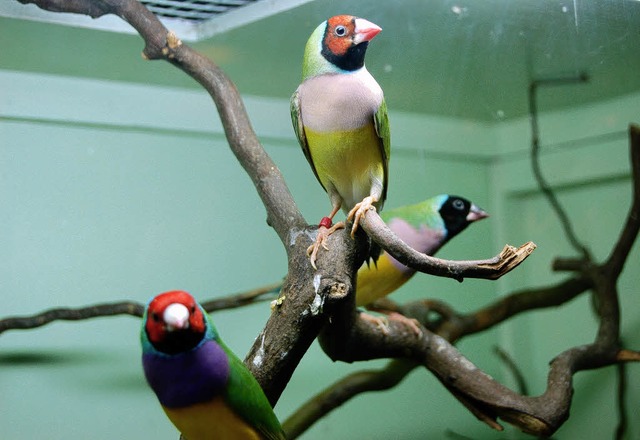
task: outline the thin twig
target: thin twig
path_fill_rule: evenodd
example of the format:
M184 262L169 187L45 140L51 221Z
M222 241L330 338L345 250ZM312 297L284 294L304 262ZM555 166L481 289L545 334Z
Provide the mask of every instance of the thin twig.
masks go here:
M630 156L632 185L632 197L629 211L627 215L626 220L618 239L605 263L607 270L613 274L619 274L622 270L630 252L640 231L640 126L632 124L629 128Z
M549 184L543 176L541 170L539 161L540 141L539 126L538 121L537 96L536 92L540 86L554 86L578 83L588 81L588 77L584 72L577 77L557 78L531 81L529 88L529 109L532 139L531 142L531 163L534 176L540 189L557 215L562 227L569 242L582 256L586 261L591 259L589 250L578 239L576 235L572 224L569 218Z
M281 281L248 291L226 296L215 298L207 301L201 302L202 307L209 312L226 309L230 309L240 307L262 301L265 301L270 299L279 292L282 286L282 282ZM270 294L272 295L266 298L265 296Z
M551 286L542 287L522 290L509 294L482 308L467 314L459 314L453 319L443 320L441 325L437 327L437 332L453 342L466 335L478 333L494 326L523 312L562 305L590 289L593 285L589 280L583 277L573 277Z
M406 361L391 361L387 366L379 370L365 370L354 373L347 376L313 397L300 407L282 424L289 440L295 439L309 428L317 421L333 410L337 408L350 399L354 395L370 391L380 391L395 387L417 365Z
M627 375L627 368L626 363L621 362L616 365L617 386L616 384L617 392L617 402L618 422L615 433L615 440L623 440L627 431L628 421L626 399L628 386Z
M23 330L37 328L58 320L74 321L83 320L99 317L104 317L122 315L128 315L138 317L142 316L144 308L142 304L135 302L125 301L123 302L98 304L79 308L58 308L50 309L35 315L8 317L0 320L0 334L7 330L18 329Z
M53 308L34 315L8 317L0 320L0 334L9 330L23 330L37 328L58 320L71 321L87 320L94 318L126 315L141 317L144 310L144 304L132 301L121 301L123 302L105 303L75 308ZM270 293L274 293L274 289L281 285L281 283L275 283L261 288L217 298L202 302L203 306L207 312L211 312L240 307L269 299L263 297Z
M516 383L517 389L519 394L525 396L529 395L528 387L524 376L521 370L518 366L515 361L505 350L498 346L494 346L493 349L499 358L506 367L513 377Z
M617 360L620 362L640 362L640 352L632 350L625 349L622 349L618 352L617 356Z

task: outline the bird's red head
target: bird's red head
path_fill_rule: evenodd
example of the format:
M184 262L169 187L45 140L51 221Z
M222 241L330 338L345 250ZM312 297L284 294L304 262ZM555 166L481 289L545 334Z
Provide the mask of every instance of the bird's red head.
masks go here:
M327 59L339 67L346 70L354 70L362 66L364 62L364 55L368 42L374 38L382 29L373 23L367 20L349 15L339 15L328 19L322 45L322 52L326 59Z
M153 298L148 306L145 328L150 343L158 350L170 354L191 349L203 338L206 330L206 323L204 315L196 301L189 293L179 290L162 293Z

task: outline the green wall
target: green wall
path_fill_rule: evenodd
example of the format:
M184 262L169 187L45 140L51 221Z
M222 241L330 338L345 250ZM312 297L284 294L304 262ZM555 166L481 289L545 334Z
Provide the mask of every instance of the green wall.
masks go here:
M275 234L266 226L264 210L249 181L226 146L212 105L202 92L9 71L0 72L6 100L0 125L2 140L2 243L7 262L0 270L6 299L3 315L26 314L56 306L74 306L126 298L145 301L155 293L174 288L187 289L202 299L253 288L279 279L286 271L285 255ZM158 438L176 438L143 381L138 361L137 319L112 318L80 323L58 323L30 332L10 332L2 336L3 400L29 396L25 409L13 408L0 416L12 435L29 438L49 423L35 424L28 415L33 409L56 421L69 412L80 415L78 423L56 423L50 432L54 438L90 436L94 438L129 437L157 429ZM436 389L452 410L433 418L442 424L437 431L453 425L460 413L475 427L475 422L428 374L414 374L401 388L388 394L357 399L309 433L309 439L328 433L335 438L352 435L354 417L369 414L379 422L356 427L359 433L406 432L421 436L425 414L436 414L446 408L430 399ZM488 203L486 161L439 154L434 158L412 144L425 137L419 133L399 138L390 169L395 181L389 192L389 207L414 202L443 191L465 194L481 205ZM246 102L265 147L280 166L303 213L313 223L324 214L329 205L292 136L286 101L248 97ZM310 395L358 366L333 364L314 346L278 405L278 414L283 418ZM246 352L268 316L267 303L213 316L231 346L241 355ZM466 237L442 253L452 258L481 257L493 254L490 223L486 222L471 229ZM461 285L450 280L431 280L438 290L454 292L476 304L493 294L488 282L477 282L472 294L464 293L471 282ZM414 420L391 423L379 417L382 404L392 402ZM456 121L448 121L439 132L431 130L434 141L443 142L450 130L456 131ZM394 115L395 128L415 124L416 115ZM480 357L490 342L469 347ZM96 428L107 420L120 420L108 429ZM487 365L498 373L496 363L488 359ZM486 136L485 127L478 127L479 136Z
M596 260L602 261L607 258L623 226L631 199L631 185L629 161L628 123L640 123L640 93L585 107L542 114L540 119L541 137L544 153L541 158L543 174L556 191L557 196L569 214L578 237L592 252ZM512 121L496 128L504 150L492 167L491 197L495 204L492 208L501 218L497 223L496 238L498 242L519 242L530 239L540 246L522 268L498 282L501 292L558 282L571 275L551 272L551 261L556 257L576 256L575 252L568 243L556 217L534 182L527 152L527 138L522 136L529 122L525 119ZM512 320L501 330L503 344L526 370L532 395L545 391L549 360L571 346L592 342L598 328L589 296L584 295L557 309L526 314ZM614 366L594 371L580 372L575 377L575 390L570 420L557 432L557 438L614 438L616 423L616 378ZM640 299L637 294L640 283L640 251L636 242L618 285L622 314L622 338L628 347L638 347L640 340ZM637 406L640 399L640 367L632 364L627 366L629 391L626 397L630 425L627 439L640 437L640 425L637 415ZM545 95L540 95L542 105Z
M0 231L2 316L31 313L55 306L75 306L124 299L144 301L156 293L175 288L186 289L202 299L250 289L279 279L286 271L285 255L275 234L265 223L265 212L251 185L226 145L215 109L206 95L197 89L131 83L133 72L114 79L119 68L106 64L107 78L85 78L79 65L60 64L50 53L50 69L39 70L36 45L29 52L11 51L0 54ZM472 227L440 254L449 258L483 258L496 254L505 243L517 245L531 239L540 246L521 268L499 282L468 280L462 283L418 275L394 297L401 301L428 296L443 298L462 310L472 310L516 288L548 284L564 277L549 270L552 257L572 254L548 206L536 191L527 157L529 134L527 119L488 124L413 114L391 113L394 141L388 207L414 202L444 191L466 196L493 214L491 218ZM37 330L6 332L0 339L0 437L52 439L177 438L144 381L139 363L138 321L128 316L73 323L55 323ZM578 233L601 259L605 257L622 223L630 195L626 125L640 114L640 94L587 107L541 115L544 171L571 212ZM444 438L448 429L475 439L521 438L513 429L497 434L478 422L428 372L418 370L392 391L360 396L316 425L304 439L394 438ZM571 345L591 341L596 327L585 296L558 310L526 314L493 331L461 341L461 351L494 377L511 383L491 350L496 343L509 351L526 372L534 393L543 390L548 360ZM281 169L304 216L314 224L330 206L292 136L286 99L246 97L246 104L267 151ZM610 438L615 426L613 368L578 374L572 417L558 434L558 438ZM353 365L330 362L314 343L275 409L282 420L308 397L350 371L384 365L384 361ZM243 357L269 315L267 303L213 315L228 344ZM638 244L621 281L624 339L634 348L640 344ZM640 399L639 366L630 364L628 404L633 411ZM152 75L170 66L139 62ZM631 420L629 439L640 436L638 418ZM17 32L20 20L0 20ZM132 36L117 36L123 46L136 41ZM94 52L88 62L102 58Z

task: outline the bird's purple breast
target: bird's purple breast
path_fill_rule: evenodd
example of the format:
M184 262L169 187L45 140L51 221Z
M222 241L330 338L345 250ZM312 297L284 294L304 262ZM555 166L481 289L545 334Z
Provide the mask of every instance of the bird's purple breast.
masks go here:
M229 376L229 360L223 349L214 341L208 341L195 349L188 352L170 356L166 356L155 353L144 353L142 361L145 375L149 384L156 394L161 404L166 407L173 408L186 407L196 403L208 401L221 394L227 383Z

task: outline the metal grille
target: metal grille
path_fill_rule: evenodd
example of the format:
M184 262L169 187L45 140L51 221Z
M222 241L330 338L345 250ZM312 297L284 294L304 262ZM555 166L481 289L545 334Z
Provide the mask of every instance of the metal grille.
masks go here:
M174 18L198 22L208 20L217 16L255 2L257 0L154 0L139 0L151 11L155 14L161 17Z
M167 27L174 31L182 39L186 41L198 41L296 7L315 0L138 0L161 19ZM133 28L117 17L108 15L96 19L77 14L58 14L42 10L33 5L23 5L16 1L0 0L0 17L7 17L40 21L116 32L135 33Z

